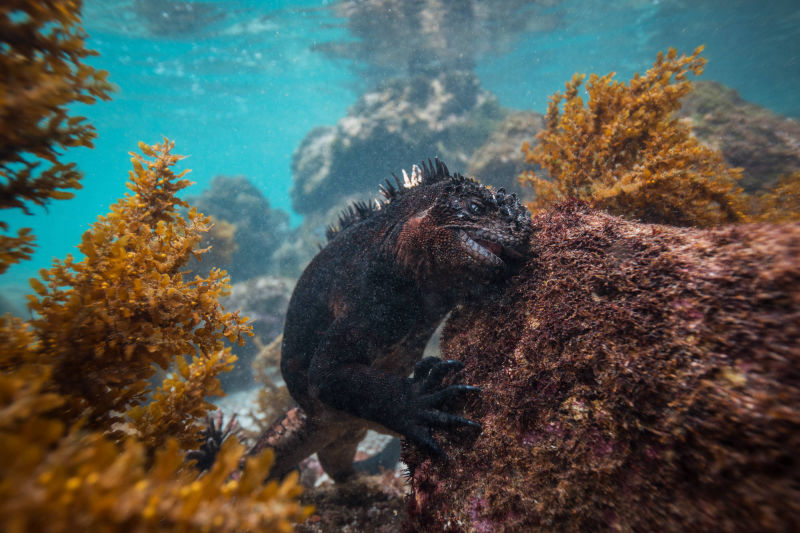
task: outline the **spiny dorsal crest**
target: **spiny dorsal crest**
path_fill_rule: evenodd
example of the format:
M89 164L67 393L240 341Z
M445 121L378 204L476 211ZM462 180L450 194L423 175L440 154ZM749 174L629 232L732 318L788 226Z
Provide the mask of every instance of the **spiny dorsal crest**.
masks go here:
M392 173L395 182L394 184L387 178L384 184L379 185L380 192L388 202L406 190L415 187L423 182L423 173L419 166L413 164L410 176L403 168L402 173L403 179L401 180L396 174ZM376 199L376 205L382 205L380 201Z
M413 165L410 173L402 170L402 179L392 172L394 183L387 179L379 187L380 192L384 199L376 199L371 204L361 201L355 202L341 212L338 222L338 227L331 225L327 228L326 235L328 242L338 233L350 226L369 217L374 213L381 210L386 205L409 190L421 185L432 184L449 178L455 182L473 181L459 174L451 175L445 163L436 158L434 160L422 161L421 166Z

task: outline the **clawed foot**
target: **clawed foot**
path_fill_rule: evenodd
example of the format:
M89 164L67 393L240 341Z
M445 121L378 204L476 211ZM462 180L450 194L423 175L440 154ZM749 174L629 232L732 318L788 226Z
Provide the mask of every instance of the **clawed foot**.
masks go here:
M240 429L235 413L223 428L224 416L222 411L218 411L215 416L207 415L206 420L206 428L201 431L203 439L201 444L198 450L189 451L186 455L187 460L195 460L197 468L204 471L210 469L224 441L230 436L237 433Z
M430 428L455 429L461 427L482 428L479 424L471 420L444 411L439 408L449 400L471 391L481 391L479 387L461 384L450 385L442 389L442 381L449 372L461 370L464 366L462 362L451 360L441 360L428 356L417 363L411 381L411 408L409 426L404 434L413 443L435 456L447 457L430 432Z

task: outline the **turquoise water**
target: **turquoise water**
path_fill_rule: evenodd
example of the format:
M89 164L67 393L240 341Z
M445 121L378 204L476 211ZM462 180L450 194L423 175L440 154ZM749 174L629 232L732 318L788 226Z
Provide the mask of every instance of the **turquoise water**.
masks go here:
M335 124L374 79L362 77L353 61L334 61L315 50L322 43L353 39L327 2L264 2L252 1L178 2L86 0L83 24L90 35L89 46L101 53L91 63L107 71L118 90L111 101L75 108L98 128L94 150L76 149L67 154L84 172L83 188L73 200L52 203L47 210L36 209L33 217L10 213L11 227L32 226L39 245L34 259L11 268L1 280L3 295L17 303L28 290L26 279L56 258L74 252L82 232L123 193L130 166L128 153L141 141L156 143L165 135L176 142L176 153L191 155L184 163L196 184L188 194L199 194L215 175L245 175L261 189L273 206L290 211L291 156L302 139L314 126ZM673 46L686 53L703 43L708 64L702 79L719 81L738 90L743 97L785 115L800 118L800 3L796 0L768 1L585 1L540 2L524 30L508 38L506 43L474 57L483 88L495 93L504 107L545 111L547 98L576 72L617 72L620 80L647 69L658 51ZM451 21L441 21L441 32L459 32L459 26ZM376 183L388 169L375 169ZM299 224L302 217L292 212L292 224Z

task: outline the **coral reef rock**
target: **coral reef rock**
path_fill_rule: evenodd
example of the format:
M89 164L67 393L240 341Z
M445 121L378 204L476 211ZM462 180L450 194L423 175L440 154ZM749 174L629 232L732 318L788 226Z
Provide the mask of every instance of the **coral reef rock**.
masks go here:
M233 371L220 377L226 391L253 386L252 364L261 348L269 343L282 332L285 315L294 285L293 279L269 276L263 276L234 284L229 295L222 300L225 309L239 310L240 314L249 318L255 338L244 345L233 347L233 352L238 358Z
M443 334L443 357L465 361L464 375L457 379L483 388L480 397L467 401L464 416L482 422L482 433L451 438L445 447L451 461L435 461L410 448L403 455L412 472L409 531L791 531L800 525L800 231L800 224L737 225L705 230L642 224L604 214L573 200L535 217L530 260L501 297L455 311Z
M702 142L721 151L727 163L744 169L744 176L740 183L747 191L752 192L766 184L772 185L779 176L800 170L800 124L796 120L778 115L767 109L742 99L736 91L718 82L695 82L695 88L684 100L679 115L690 118L694 133Z
M371 195L377 183L391 172L398 172L411 163L436 156L446 161L453 171L464 170L471 153L483 144L504 114L494 95L481 89L476 75L469 71L451 71L434 77L422 76L388 82L383 88L364 94L336 126L314 128L295 151L292 164L294 184L291 193L294 209L300 213L324 212L334 206L341 206L346 198L355 193Z

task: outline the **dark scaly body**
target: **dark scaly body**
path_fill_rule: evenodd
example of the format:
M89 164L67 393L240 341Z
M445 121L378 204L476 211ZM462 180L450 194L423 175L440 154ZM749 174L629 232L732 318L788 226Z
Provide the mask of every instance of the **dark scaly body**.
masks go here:
M459 175L451 176L444 165L438 161L414 170L411 177L381 190L387 200L372 207L357 203L340 218L340 230L329 230L329 241L304 271L296 286L287 313L282 350L281 370L290 392L300 406L260 436L252 452L273 446L277 455L274 476L281 476L304 458L317 451L324 469L337 481L351 475L355 448L368 429L396 434L436 455L442 453L429 431L431 427L450 428L475 423L438 409L446 399L474 388L459 384L441 389L441 379L459 364L421 358L425 345L443 318L454 306L510 274L509 261L522 257L530 230L530 216L514 195L506 195L503 190L493 191Z

